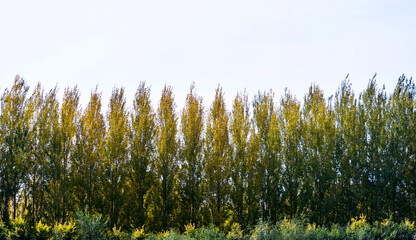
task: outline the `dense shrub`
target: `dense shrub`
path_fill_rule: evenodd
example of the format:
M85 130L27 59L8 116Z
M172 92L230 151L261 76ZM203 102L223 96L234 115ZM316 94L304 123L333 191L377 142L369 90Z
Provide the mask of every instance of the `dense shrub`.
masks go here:
M144 240L146 237L147 236L144 230L144 228L138 228L134 230L133 230L131 238L133 240Z
M8 234L7 239L14 240L21 240L28 239L32 238L30 237L32 233L31 229L28 228L22 218L18 218L11 220L11 226L9 230L8 228Z
M119 229L115 227L113 227L111 231L108 233L109 239L110 240L130 240L132 238L131 234L127 233L128 232L123 232Z
M415 224L407 220L398 223L388 220L371 224L366 220L366 216L362 215L358 218L353 218L348 225L344 227L337 225L333 225L329 228L323 227L308 223L303 219L284 219L274 224L268 222L260 221L252 230L245 233L241 229L240 224L233 224L227 233L212 225L195 228L195 225L189 224L185 226L185 231L181 233L174 229L159 233L146 233L143 228L138 228L130 232L124 232L120 229L115 227L111 229L106 228L107 222L101 215L91 215L87 212L78 212L76 216L75 222L69 222L65 224L56 224L53 228L39 221L33 228L28 227L22 219L18 218L11 221L9 228L0 222L0 240L94 240L142 240L146 239L151 240L247 240L318 240L322 239L335 240L374 240L378 239L387 240L416 240L416 231Z
M1 221L0 224L0 240L7 240L7 229Z
M52 228L45 224L43 224L40 220L36 225L34 231L35 239L38 240L47 240L51 238L52 234L51 229Z
M86 212L77 212L76 216L75 225L76 230L78 239L81 240L97 240L106 239L106 234L105 234L107 222L101 215L90 215L87 210Z
M266 240L281 239L281 234L279 230L274 226L266 222L260 221L256 226L251 236L251 239L256 240Z
M75 239L76 234L75 229L75 224L72 222L67 222L69 223L61 224L57 224L53 227L52 232L52 240L71 240Z

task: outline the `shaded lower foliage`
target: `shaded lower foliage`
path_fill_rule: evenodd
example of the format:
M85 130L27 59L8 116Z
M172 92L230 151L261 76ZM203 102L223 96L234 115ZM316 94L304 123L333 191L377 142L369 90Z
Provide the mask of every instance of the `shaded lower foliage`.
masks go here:
M174 229L158 233L146 233L143 228L132 230L134 231L122 231L116 227L110 229L107 225L107 220L100 215L93 215L86 212L78 212L76 215L75 223L58 224L52 227L39 222L35 226L31 228L21 219L16 219L11 221L10 227L6 227L2 222L0 225L0 240L12 239L21 240L91 240L95 239L112 240L182 240L281 240L295 240L299 239L316 240L322 239L345 240L361 240L372 239L395 240L412 240L416 238L416 228L414 223L407 220L397 223L387 219L381 222L369 223L363 214L358 218L354 218L344 227L337 225L333 225L328 228L309 223L302 218L289 219L285 218L273 224L267 222L261 221L249 230L243 231L238 223L234 223L226 233L213 225L203 226L196 229L194 224L189 224L184 227L184 233Z

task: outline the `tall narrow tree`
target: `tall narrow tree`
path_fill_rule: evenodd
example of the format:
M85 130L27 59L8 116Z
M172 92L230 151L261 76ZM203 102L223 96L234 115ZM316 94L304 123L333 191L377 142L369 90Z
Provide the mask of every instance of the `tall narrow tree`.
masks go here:
M269 219L274 222L277 220L280 208L281 208L281 199L282 189L280 176L282 168L280 150L281 146L279 123L278 124L277 112L274 106L273 97L274 94L270 91L269 93L259 93L255 98L253 105L253 120L255 132L258 136L259 146L259 158L256 164L256 168L258 179L258 185L259 193L261 196L261 212L263 220L267 220Z
M100 208L99 200L102 196L98 182L99 182L100 163L103 157L105 133L105 120L103 115L101 112L101 95L96 89L91 93L89 102L80 119L77 125L75 148L74 156L71 163L72 173L72 182L74 190L74 195L76 203L76 207L84 211L88 208L91 212L95 212Z
M15 198L19 191L23 182L24 178L27 173L29 148L28 141L29 126L28 125L28 119L25 115L26 107L28 103L26 96L29 88L24 80L17 75L11 89L6 89L1 98L0 132L0 176L0 188L3 206L2 207L3 212L2 217L3 221L7 224L9 223L9 219L10 201Z
M172 226L172 213L175 205L174 196L175 179L178 167L177 160L177 152L178 142L176 138L177 130L177 119L175 111L175 106L173 93L171 87L165 86L162 92L162 94L157 112L157 139L156 141L157 157L155 168L158 180L160 181L158 185L161 202L161 215L162 229L166 230Z
M197 223L197 216L203 200L202 184L203 156L203 129L204 125L203 118L203 113L202 98L196 95L194 83L192 84L189 92L186 98L185 106L181 115L181 146L180 151L181 167L180 171L181 191L181 198L182 218L186 225L188 222Z
M360 201L360 197L359 193L360 187L360 176L362 170L360 166L360 158L363 158L364 151L361 147L361 143L364 139L364 133L359 121L358 105L351 87L351 83L346 79L342 83L335 95L335 103L334 108L336 133L335 137L334 168L338 174L337 181L337 189L334 190L337 197L337 205L333 214L336 221L345 224L345 221L359 215L357 207Z
M209 113L206 132L205 149L206 164L205 169L206 187L205 185L206 195L206 199L212 211L212 220L214 224L218 226L224 222L229 189L229 168L230 148L228 127L229 115L226 109L224 95L221 86L216 89L215 97Z
M133 216L133 223L135 227L142 227L145 223L145 216L144 199L154 180L153 173L150 168L153 163L155 155L155 136L156 132L155 125L155 115L152 108L150 98L150 88L145 86L145 82L141 82L136 92L134 101L133 102L133 111L131 114L131 129L129 137L130 145L130 158L129 162L130 168L129 175L132 187L132 196L131 200L135 214Z
M410 165L414 152L412 148L414 124L414 105L416 89L412 79L407 79L404 75L399 78L393 93L389 97L387 105L388 111L387 116L387 124L388 128L387 137L388 141L385 163L384 176L386 195L386 208L392 215L393 220L398 221L402 220L407 216L409 216L408 209L410 209L411 202L405 199L410 198L406 190L406 181L402 181L409 178L406 170Z
M333 113L328 109L321 89L317 85L313 85L309 88L309 92L305 96L303 114L305 130L304 139L306 148L304 154L308 168L306 172L310 176L306 180L309 185L310 209L312 210L311 219L321 224L327 223L329 215L325 211L331 209L331 205L330 198L327 197L329 189L335 178L336 173L333 167L334 137L334 130Z
M282 172L282 183L285 190L283 196L285 205L284 213L292 217L296 216L299 213L303 212L306 206L305 202L308 200L304 194L306 190L304 185L305 169L305 165L304 158L302 154L302 124L303 126L300 107L300 103L291 93L287 91L281 100L280 108L279 121L281 127L282 147L282 156L284 168Z
M234 100L231 118L230 128L232 143L232 154L230 167L231 179L231 189L230 194L233 212L235 213L237 222L245 227L246 225L246 217L244 213L246 212L247 196L248 166L249 168L248 157L248 149L250 125L248 101L247 94L238 93Z
M108 125L105 142L105 155L103 165L103 172L102 179L104 188L103 191L104 192L105 210L108 214L110 226L118 225L119 217L122 213L123 202L125 201L125 191L126 163L128 155L128 118L124 93L124 88L114 88L110 100L107 117Z
M26 220L30 226L34 226L34 225L39 219L39 212L43 213L44 209L39 211L40 207L39 201L40 202L45 190L44 186L42 170L44 170L44 157L40 158L38 154L39 142L39 130L38 132L39 125L38 118L39 120L40 113L44 99L43 100L44 95L43 90L40 84L38 84L33 93L30 99L30 103L27 109L32 113L30 118L32 123L30 144L32 145L30 157L29 170L26 178L25 185L26 188L24 194L25 198L24 203L25 201L23 211L27 211Z
M76 129L79 114L78 110L79 96L79 91L77 87L75 87L72 89L66 88L64 94L63 102L61 108L61 119L60 130L61 144L62 177L61 181L62 189L62 222L66 222L67 209L69 208L69 204L70 192L69 194L70 187L69 183L70 165L70 158L72 158Z
M382 176L383 174L384 164L383 164L387 148L386 146L387 142L385 138L387 136L386 115L386 109L387 97L383 87L380 91L377 87L375 76L370 81L366 89L361 95L361 109L365 126L365 141L362 147L366 150L366 156L361 159L361 167L364 168L362 178L365 192L363 193L365 196L364 202L365 214L369 216L371 221L387 217L388 212L385 208L385 183Z

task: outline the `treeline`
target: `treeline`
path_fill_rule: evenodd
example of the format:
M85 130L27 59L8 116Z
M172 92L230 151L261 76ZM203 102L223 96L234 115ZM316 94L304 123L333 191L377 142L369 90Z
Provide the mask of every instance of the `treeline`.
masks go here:
M155 109L150 100L150 88L143 83L139 84L131 109L127 105L123 88L113 89L106 114L102 113L102 96L95 88L85 109L80 108L78 87L66 88L61 103L57 97L57 87L46 92L39 83L30 93L26 82L17 75L12 87L5 90L1 97L0 128L0 194L1 220L8 226L11 219L22 217L33 226L41 220L50 225L69 221L79 209L101 214L109 220L109 226L116 226L129 231L143 226L146 231L160 231L175 228L183 230L185 224L194 223L198 227L213 224L225 230L237 223L244 229L257 223L259 219L276 222L284 217L303 216L322 227L337 223L344 225L354 217L365 214L370 222L389 218L398 222L408 218L414 221L416 214L416 138L415 86L412 80L401 75L393 92L389 94L377 85L374 77L362 93L355 95L348 80L344 80L334 95L327 99L319 87L313 84L300 102L288 91L278 100L271 91L257 93L251 103L246 92L236 94L230 110L225 105L224 94L221 87L216 88L214 101L206 109L192 84L183 109L177 111L172 88L166 85Z

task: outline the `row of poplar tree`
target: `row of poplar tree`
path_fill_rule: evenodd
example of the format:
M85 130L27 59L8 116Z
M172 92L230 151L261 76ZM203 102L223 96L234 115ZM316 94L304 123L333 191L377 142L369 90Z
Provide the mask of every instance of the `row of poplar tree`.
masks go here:
M30 92L26 82L17 75L12 87L5 90L1 97L0 130L0 194L1 220L7 223L11 218L22 217L32 225L41 220L50 224L69 221L79 209L101 214L109 219L109 225L130 229L143 226L150 231L166 230L172 227L180 228L191 222L199 226L212 223L225 228L236 221L244 228L254 225L259 219L276 221L285 216L293 217L301 215L318 224L346 223L353 217L363 214L373 221L390 217L397 221L405 218L416 219L416 137L415 86L411 79L401 76L393 92L388 95L384 88L378 88L374 78L370 80L366 89L356 97L349 81L344 80L334 95L327 100L319 87L312 84L301 102L287 91L278 101L272 91L257 93L250 104L246 92L236 94L230 111L226 109L222 87L217 87L213 102L204 110L202 99L191 85L183 110L176 112L172 87L165 86L156 109L152 107L149 88L142 82L136 92L131 110L127 107L123 88L113 88L106 115L102 113L101 94L96 90L91 93L89 102L85 109L79 107L80 92L76 87L65 89L61 105L57 97L57 88L46 91L39 85Z

